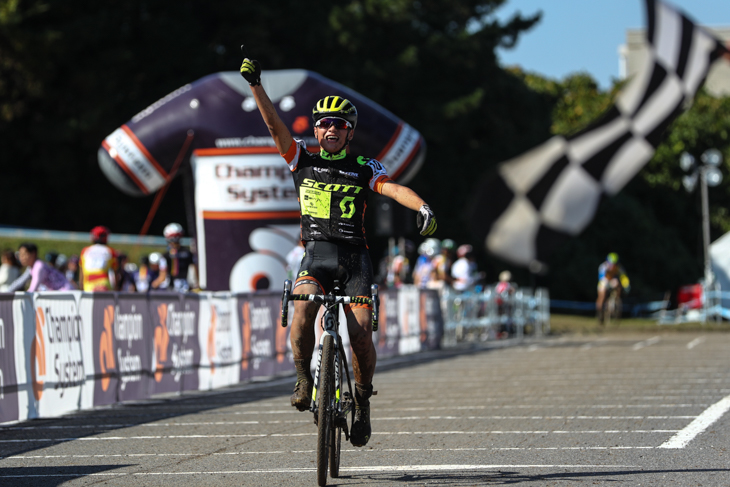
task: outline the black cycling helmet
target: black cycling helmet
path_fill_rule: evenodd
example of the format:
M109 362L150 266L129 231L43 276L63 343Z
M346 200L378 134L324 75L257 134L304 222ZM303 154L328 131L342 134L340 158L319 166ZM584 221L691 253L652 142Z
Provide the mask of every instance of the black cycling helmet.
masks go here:
M327 96L316 103L312 113L312 118L315 123L322 118L329 117L336 117L344 119L351 123L354 129L357 124L358 115L356 107L346 98L338 96Z

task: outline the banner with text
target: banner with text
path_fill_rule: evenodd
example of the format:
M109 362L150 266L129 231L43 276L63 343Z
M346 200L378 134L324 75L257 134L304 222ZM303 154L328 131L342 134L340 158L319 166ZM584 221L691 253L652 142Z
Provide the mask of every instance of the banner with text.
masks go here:
M59 292L0 294L0 424L33 418L58 416L76 410L147 398L157 394L216 389L247 381L294 374L289 334L291 327L283 328L279 325L281 299L279 293L267 292L244 294L220 293L89 293L75 291ZM405 288L382 292L380 330L372 336L380 358L438 348L443 327L437 292ZM345 317L341 311L341 333L347 355L351 357ZM321 332L320 313L314 325L318 337Z

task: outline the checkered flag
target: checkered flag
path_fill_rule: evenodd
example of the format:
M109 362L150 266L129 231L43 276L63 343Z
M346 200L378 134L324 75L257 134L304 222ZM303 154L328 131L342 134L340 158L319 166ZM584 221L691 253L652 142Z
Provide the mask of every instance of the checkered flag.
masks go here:
M728 51L720 41L673 8L658 0L646 0L648 15L647 42L649 50L646 63L641 71L619 94L613 107L597 121L579 133L570 137L556 136L532 150L499 165L497 173L480 187L477 205L478 210L473 216L473 227L490 252L508 261L540 271L552 251L568 238L579 234L592 220L601 198L615 195L651 159L667 126L685 109L685 100L691 100L703 82L712 63Z

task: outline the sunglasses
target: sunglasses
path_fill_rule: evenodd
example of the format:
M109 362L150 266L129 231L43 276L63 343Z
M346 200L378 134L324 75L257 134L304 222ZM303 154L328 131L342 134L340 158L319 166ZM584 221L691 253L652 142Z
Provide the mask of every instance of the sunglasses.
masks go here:
M352 125L347 121L343 119L337 118L322 118L315 123L315 126L322 128L326 130L333 126L338 130L342 130L352 128Z

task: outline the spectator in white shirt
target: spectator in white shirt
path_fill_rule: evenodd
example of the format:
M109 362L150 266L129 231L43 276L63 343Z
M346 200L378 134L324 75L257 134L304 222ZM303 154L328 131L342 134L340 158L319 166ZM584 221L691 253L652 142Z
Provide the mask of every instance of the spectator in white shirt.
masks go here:
M457 259L452 266L451 273L454 280L453 284L453 288L458 291L464 291L472 287L478 278L477 267L472 246L467 243L458 247L457 252Z

